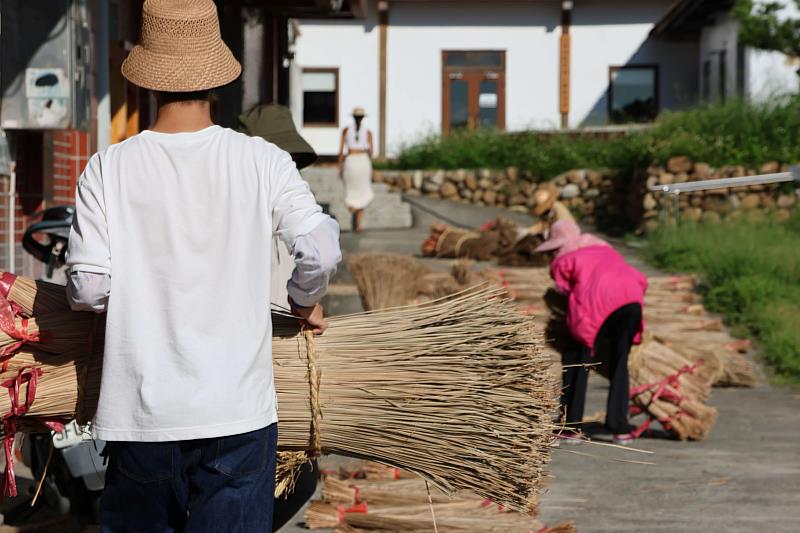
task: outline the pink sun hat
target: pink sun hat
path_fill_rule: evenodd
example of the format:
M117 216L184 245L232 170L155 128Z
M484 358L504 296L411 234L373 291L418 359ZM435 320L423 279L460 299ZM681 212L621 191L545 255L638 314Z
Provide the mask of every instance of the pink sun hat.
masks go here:
M581 234L580 228L574 221L568 220L557 220L550 228L549 238L535 249L535 252L545 252L560 249L569 242L578 239Z

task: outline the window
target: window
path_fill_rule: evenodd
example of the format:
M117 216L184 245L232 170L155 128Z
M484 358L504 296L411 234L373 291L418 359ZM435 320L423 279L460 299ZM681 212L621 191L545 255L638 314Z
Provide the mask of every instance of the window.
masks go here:
M720 102L725 102L727 95L727 54L725 50L719 52L718 65L718 98Z
M745 47L741 44L737 44L736 69L736 93L738 97L746 97L746 78L745 74L746 70L746 58Z
M608 94L609 120L614 123L649 122L655 119L658 113L658 67L648 65L632 66L610 67L610 78Z
M338 68L310 68L303 70L302 76L303 98L303 123L307 126L331 126L338 127L339 110L338 101Z
M702 96L704 102L709 102L711 98L711 61L706 59L703 63L702 86Z
M505 51L469 50L471 51L442 51L442 78L443 82L442 124L444 133L460 129L475 129L479 128L500 129L505 128Z

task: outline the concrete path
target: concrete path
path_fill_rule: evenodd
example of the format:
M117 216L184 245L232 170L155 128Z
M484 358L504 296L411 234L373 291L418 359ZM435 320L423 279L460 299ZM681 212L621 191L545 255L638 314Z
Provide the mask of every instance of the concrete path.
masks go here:
M762 384L755 389L714 389L711 402L719 411L719 417L709 439L703 442L680 442L664 439L642 439L636 442L636 448L652 452L648 455L596 445L564 446L554 451L552 466L554 477L542 502L542 520L551 524L566 519L575 519L580 532L756 532L788 533L800 530L800 391ZM341 237L346 254L367 251L379 251L417 255L434 216L415 206L415 227L401 231L371 231L358 236L346 233ZM426 199L414 199L426 209L463 224L476 227L500 214L509 215L508 211ZM591 375L586 414L603 410L608 387L602 377ZM354 291L341 289L329 299L329 307L351 312L360 305ZM301 514L289 525L281 533L303 532ZM338 273L337 284L350 283L347 271ZM530 220L526 216L510 213L519 224ZM634 464L622 461L647 461L655 465ZM635 257L635 250L622 249L627 256Z

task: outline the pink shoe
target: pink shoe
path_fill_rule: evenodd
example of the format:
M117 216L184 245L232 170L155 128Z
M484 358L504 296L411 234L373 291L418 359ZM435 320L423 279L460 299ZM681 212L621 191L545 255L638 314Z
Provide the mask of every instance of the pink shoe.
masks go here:
M613 440L614 444L625 446L632 444L636 437L631 433L627 433L623 434L613 434Z
M571 430L566 430L557 435L558 442L570 445L579 445L585 440L581 433Z

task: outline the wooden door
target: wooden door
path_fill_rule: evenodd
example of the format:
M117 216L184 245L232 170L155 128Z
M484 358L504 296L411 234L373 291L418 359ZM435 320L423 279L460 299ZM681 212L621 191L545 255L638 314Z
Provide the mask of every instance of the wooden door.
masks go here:
M505 129L505 52L472 52L443 52L443 90L442 119L443 131L447 133L453 130L462 129L492 128Z

